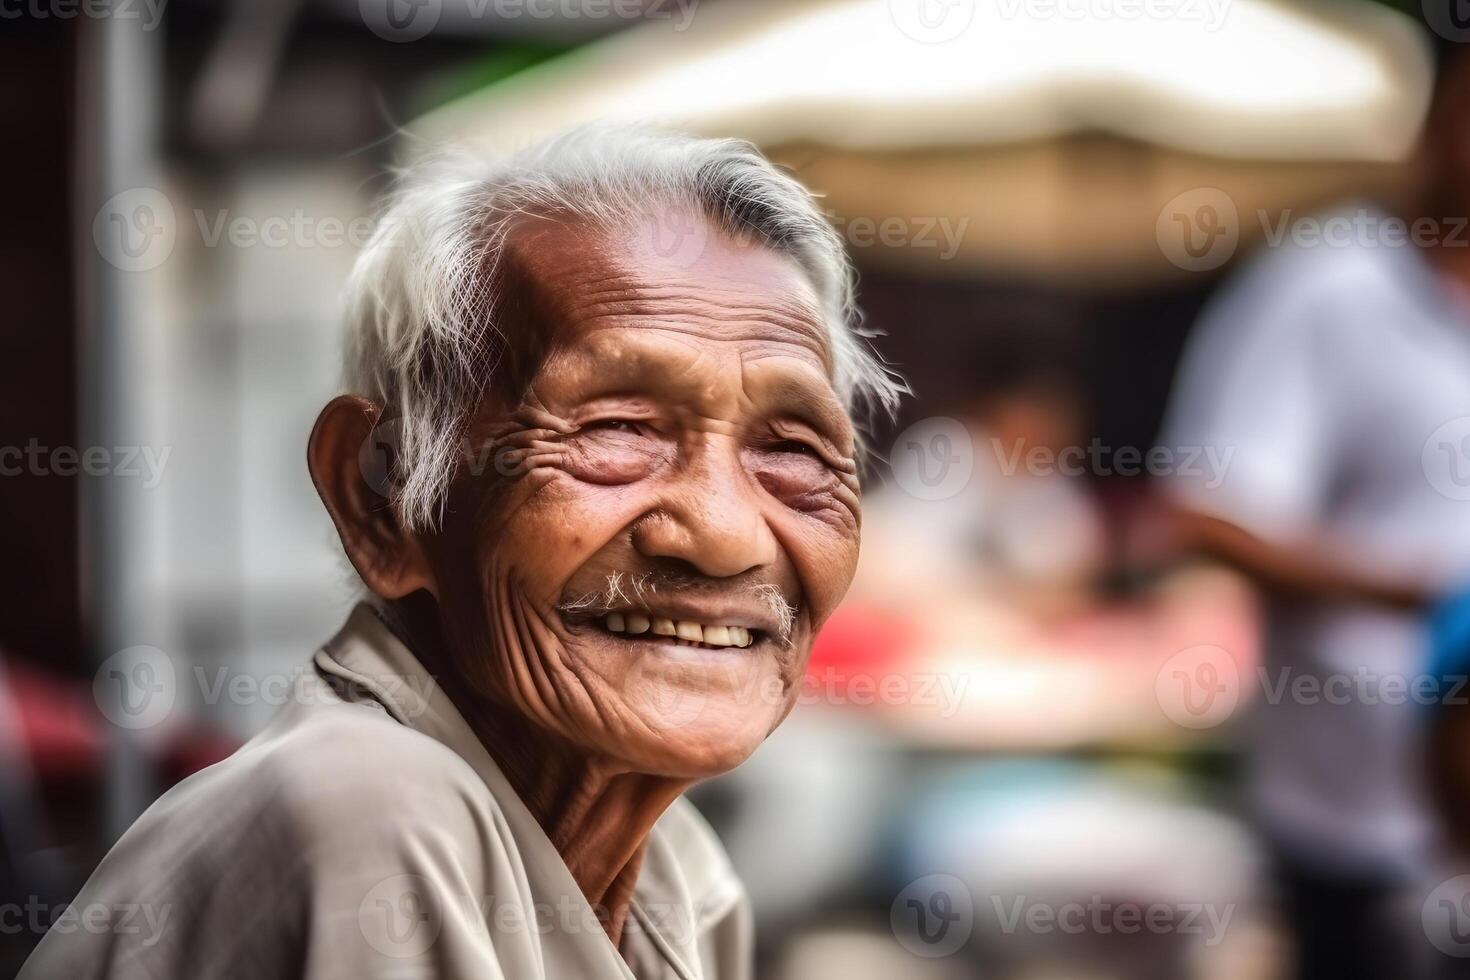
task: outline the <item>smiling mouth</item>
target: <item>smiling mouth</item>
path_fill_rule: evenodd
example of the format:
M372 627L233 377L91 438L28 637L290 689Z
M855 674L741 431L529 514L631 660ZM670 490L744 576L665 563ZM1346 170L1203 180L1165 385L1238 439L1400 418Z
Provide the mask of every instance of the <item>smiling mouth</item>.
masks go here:
M608 633L623 639L665 637L677 645L708 649L749 648L762 638L763 631L751 627L735 625L708 624L686 620L675 620L637 611L610 612L592 621L593 625Z

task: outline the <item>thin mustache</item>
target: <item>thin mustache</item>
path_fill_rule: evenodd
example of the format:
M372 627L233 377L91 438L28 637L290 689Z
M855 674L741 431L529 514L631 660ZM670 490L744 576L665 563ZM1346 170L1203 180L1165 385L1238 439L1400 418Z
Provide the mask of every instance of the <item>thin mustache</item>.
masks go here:
M661 584L667 591L695 585L696 579L652 573L633 574L616 571L606 575L606 584L603 590L587 593L560 605L558 609L565 613L607 613L633 606L648 606L650 599L658 594ZM750 583L735 587L735 593L749 596L768 608L777 624L778 637L783 644L789 645L799 608L787 600L779 586L772 583Z

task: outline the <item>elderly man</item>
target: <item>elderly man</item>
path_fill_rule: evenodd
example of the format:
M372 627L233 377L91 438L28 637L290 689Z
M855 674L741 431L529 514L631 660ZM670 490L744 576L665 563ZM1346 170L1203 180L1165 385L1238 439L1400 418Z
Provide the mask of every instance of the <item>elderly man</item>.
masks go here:
M851 274L839 240L803 190L744 143L606 128L581 131L503 161L443 159L411 171L349 283L348 393L323 409L308 444L309 471L369 597L316 656L291 705L237 754L169 791L125 834L27 965L23 977L205 977L724 978L748 976L751 934L741 889L713 836L680 793L744 760L789 712L815 632L846 591L858 553L859 507L853 407L892 404L900 389L854 332Z

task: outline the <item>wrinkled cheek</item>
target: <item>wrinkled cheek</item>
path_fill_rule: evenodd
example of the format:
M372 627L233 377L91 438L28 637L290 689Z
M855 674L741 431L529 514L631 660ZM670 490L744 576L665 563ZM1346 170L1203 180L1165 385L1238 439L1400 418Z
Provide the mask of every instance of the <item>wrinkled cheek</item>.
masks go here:
M483 501L473 523L450 523L443 534L452 538L444 546L456 557L445 579L444 614L452 623L466 676L480 695L521 700L529 665L543 655L555 605L560 550L543 545L539 548L526 545L537 537L541 525L531 501L508 494L495 501Z
M858 529L854 526L827 526L816 529L809 526L802 531L800 544L794 557L801 574L812 626L814 631L832 614L848 590L856 570L859 551Z
M598 526L596 518L597 508L588 501L569 492L565 475L545 474L539 487L517 488L532 491L522 494L502 515L489 515L483 526L482 535L487 556L486 567L495 576L504 578L539 608L552 609L560 599L562 586L599 545L589 530Z

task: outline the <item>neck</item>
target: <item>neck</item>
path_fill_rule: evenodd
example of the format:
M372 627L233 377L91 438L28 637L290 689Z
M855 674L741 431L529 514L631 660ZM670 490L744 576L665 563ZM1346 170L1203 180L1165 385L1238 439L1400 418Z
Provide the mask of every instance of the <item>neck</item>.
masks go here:
M425 623L422 613L401 609L395 611L411 648L440 683L553 844L615 946L619 945L649 835L657 820L692 781L634 772L610 757L593 754L544 731L466 688L446 649L437 619Z
M615 945L619 944L648 839L656 820L686 787L686 782L629 771L603 760L545 745L534 749L523 742L495 756L507 777L552 842ZM487 746L505 743L504 725L487 718L481 737Z

